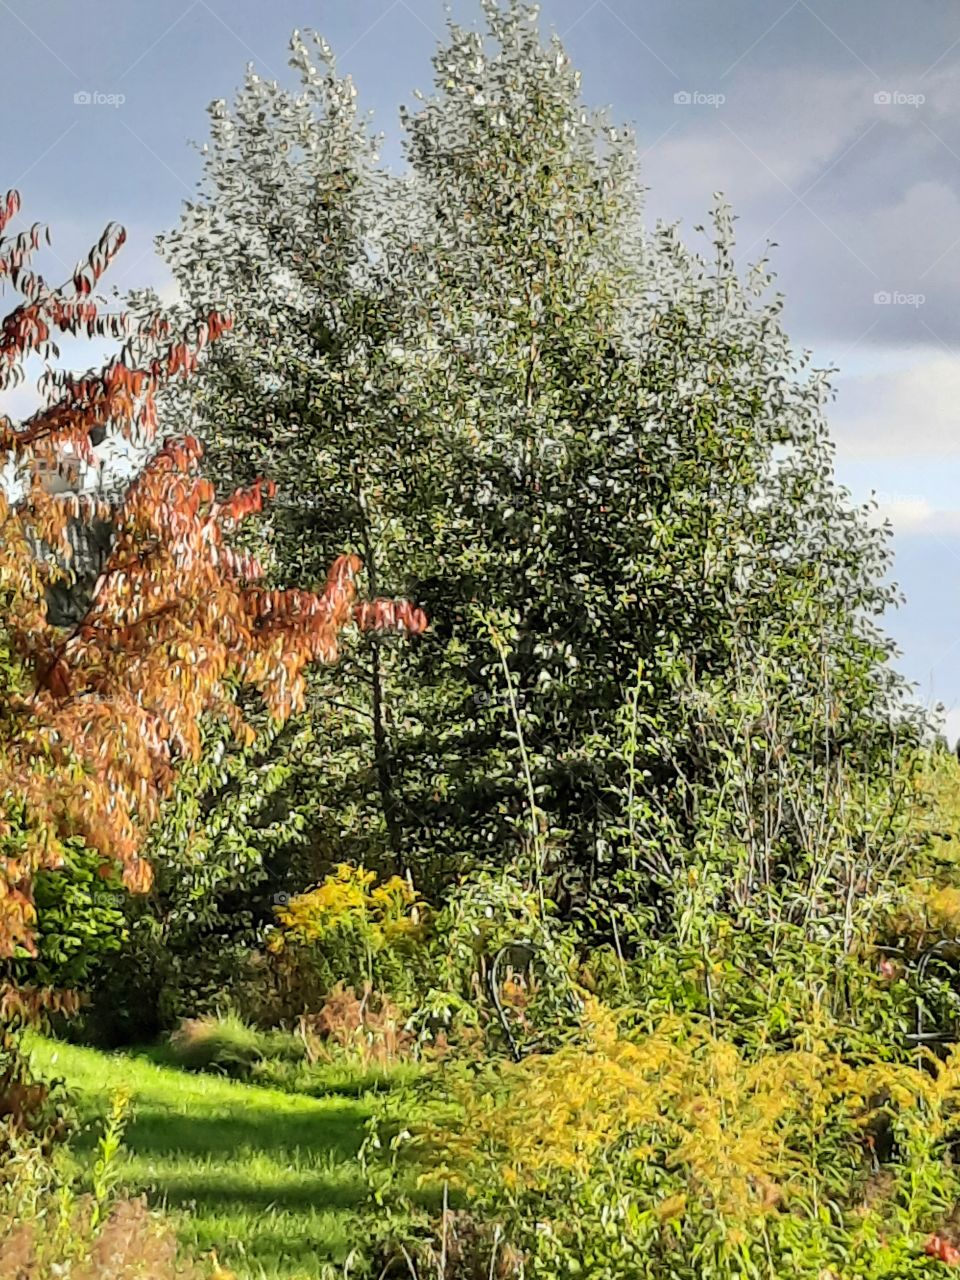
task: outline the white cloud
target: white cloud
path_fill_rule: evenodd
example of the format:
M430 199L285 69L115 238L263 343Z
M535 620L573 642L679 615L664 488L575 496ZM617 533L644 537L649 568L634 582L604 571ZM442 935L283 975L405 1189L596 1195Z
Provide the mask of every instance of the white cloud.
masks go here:
M856 457L925 456L957 456L960 452L960 358L946 354L918 352L913 364L886 372L837 380L839 396L829 416L840 453Z
M884 495L878 494L878 505L874 516L878 523L888 518L896 535L901 538L913 535L960 535L960 508L937 508L925 498L912 496L894 497L889 501L882 501Z

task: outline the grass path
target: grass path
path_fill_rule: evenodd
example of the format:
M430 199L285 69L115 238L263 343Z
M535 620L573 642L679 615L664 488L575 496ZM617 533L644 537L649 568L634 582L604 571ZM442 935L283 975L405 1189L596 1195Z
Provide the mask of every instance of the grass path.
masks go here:
M307 1097L157 1064L144 1055L102 1052L35 1037L30 1046L37 1074L49 1079L63 1077L74 1095L84 1125L76 1147L91 1146L114 1089L124 1084L133 1102L125 1136L121 1183L131 1194L147 1193L151 1203L181 1213L181 1240L204 1252L215 1247L222 1262L246 1280L318 1278L323 1262L341 1260L358 1238L358 1211L365 1195L356 1158L372 1103L369 1098Z

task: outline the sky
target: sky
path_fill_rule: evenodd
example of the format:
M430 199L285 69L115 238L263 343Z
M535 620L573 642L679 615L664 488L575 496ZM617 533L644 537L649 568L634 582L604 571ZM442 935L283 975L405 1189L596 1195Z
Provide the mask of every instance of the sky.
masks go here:
M636 130L648 221L678 221L691 242L720 190L738 215L739 254L744 265L767 253L785 297L785 327L797 346L812 351L816 366L837 368L831 418L838 478L860 500L873 494L894 525L895 574L908 602L886 622L902 653L898 663L929 703L943 702L951 743L960 735L960 7L949 0L542 0L541 26L557 33L583 77L584 100ZM153 250L153 236L176 225L182 202L195 194L209 101L234 94L250 61L263 76L293 83L285 61L291 30L312 28L326 37L386 139L384 160L402 167L398 107L432 84L431 55L443 36L446 12L441 0L95 0L0 0L0 77L8 104L0 151L0 189L16 187L24 200L18 231L38 221L49 225L54 245L40 265L67 275L111 220L126 226L129 242L103 283L119 290L152 285L170 297L170 276ZM452 15L469 25L479 18L478 0L455 0ZM62 344L64 360L88 364L84 351Z

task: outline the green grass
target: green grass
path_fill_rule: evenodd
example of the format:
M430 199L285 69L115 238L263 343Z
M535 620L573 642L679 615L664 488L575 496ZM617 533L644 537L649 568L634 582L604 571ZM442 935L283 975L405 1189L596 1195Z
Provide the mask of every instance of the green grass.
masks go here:
M363 1237L359 1217L366 1196L356 1158L373 1102L372 1095L311 1097L211 1075L190 1073L155 1061L148 1053L108 1053L36 1037L29 1042L35 1069L42 1078L64 1078L75 1099L83 1125L74 1145L79 1157L95 1143L99 1120L106 1112L112 1092L123 1084L131 1095L132 1109L125 1136L121 1186L132 1195L146 1192L152 1204L176 1212L183 1242L203 1252L215 1247L222 1263L249 1279L318 1277L323 1262L338 1261Z

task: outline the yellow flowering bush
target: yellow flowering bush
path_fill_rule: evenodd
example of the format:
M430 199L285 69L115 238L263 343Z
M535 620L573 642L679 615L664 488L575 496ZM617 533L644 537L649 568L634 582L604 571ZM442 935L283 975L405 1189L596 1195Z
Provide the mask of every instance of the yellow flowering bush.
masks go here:
M425 905L409 882L396 875L375 887L376 872L341 864L316 887L275 908L275 912L280 928L269 937L271 951L278 952L290 944L309 945L321 943L332 933L346 926L358 926L364 930L374 950L379 950L403 940L420 941L424 935Z
M406 969L428 934L426 905L408 881L394 875L378 885L375 871L342 863L317 886L274 908L278 926L268 936L266 947L275 958L288 986L304 1007L316 1006L338 982L360 988L367 986L401 996L410 984Z
M587 1002L584 1039L551 1055L535 1056L451 1085L454 1112L421 1129L413 1140L428 1162L427 1182L444 1183L515 1234L511 1238L538 1259L537 1274L675 1276L792 1275L817 1277L831 1267L837 1279L922 1274L923 1233L937 1229L960 1190L947 1153L960 1127L960 1048L943 1061L849 1063L814 1026L793 1049L751 1053L689 1017L665 1017L651 1034L621 1035L615 1015L593 998ZM600 1242L607 1237L623 1271L566 1267L572 1256L606 1258ZM877 1147L885 1141L894 1153L882 1179L878 1179ZM870 1258L873 1270L842 1267L843 1253Z

